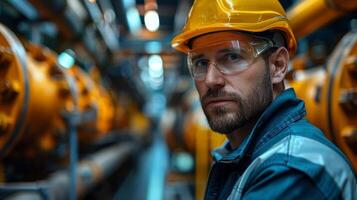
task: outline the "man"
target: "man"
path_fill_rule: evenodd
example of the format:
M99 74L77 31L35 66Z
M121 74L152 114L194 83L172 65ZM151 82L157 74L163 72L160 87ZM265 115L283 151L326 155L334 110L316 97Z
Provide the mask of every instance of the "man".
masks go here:
M188 66L200 96L201 104L210 126L215 131L226 135L228 142L221 148L216 150L213 154L215 161L210 173L205 195L205 199L357 199L357 189L355 176L350 165L343 154L330 142L323 135L320 130L309 123L304 117L306 112L303 102L296 98L293 88L285 90L284 79L287 69L289 57L295 53L296 42L283 9L277 0L195 0L185 26L182 33L175 37L172 42L173 47L187 54Z

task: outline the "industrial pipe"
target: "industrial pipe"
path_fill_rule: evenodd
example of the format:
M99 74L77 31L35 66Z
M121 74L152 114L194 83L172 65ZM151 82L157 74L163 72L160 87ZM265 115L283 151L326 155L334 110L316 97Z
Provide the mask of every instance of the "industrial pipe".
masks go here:
M77 194L79 197L84 195L94 186L102 181L110 175L122 165L128 157L138 151L138 145L132 143L135 142L126 142L124 143L117 144L99 151L82 160L77 167ZM9 200L20 199L41 199L43 198L51 200L58 199L67 199L70 191L70 177L68 171L66 170L54 174L46 180L32 183L23 183L9 184L0 186L0 191L9 193L12 192L10 197L9 194L5 199Z
M287 12L288 17L292 28L295 34L298 39L303 37L309 34L325 25L343 15L349 12L357 10L357 1L353 0L303 0Z

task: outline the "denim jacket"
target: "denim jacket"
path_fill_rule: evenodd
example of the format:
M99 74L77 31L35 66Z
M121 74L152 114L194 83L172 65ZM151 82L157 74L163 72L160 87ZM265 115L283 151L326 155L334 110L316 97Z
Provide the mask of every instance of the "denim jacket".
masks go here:
M271 103L260 117L251 132L237 149L231 149L228 142L221 147L213 151L214 162L209 176L205 197L206 200L221 199L250 199L255 200L270 199L336 199L357 200L357 192L356 177L349 162L337 147L324 137L322 132L311 124L304 118L306 113L303 101L297 99L293 89L287 89Z

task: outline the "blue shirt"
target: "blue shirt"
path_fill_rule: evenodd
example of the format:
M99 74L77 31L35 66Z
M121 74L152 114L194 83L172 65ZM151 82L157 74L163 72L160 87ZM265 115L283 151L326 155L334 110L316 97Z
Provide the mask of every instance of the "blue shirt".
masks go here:
M211 169L206 190L205 199L211 200L216 199L287 199L336 199L357 200L357 192L356 177L350 164L341 151L325 137L323 133L305 119L306 111L303 101L297 99L293 89L287 89L271 103L260 117L251 132L244 140L238 148L231 150L228 142L220 148L213 151L214 163Z

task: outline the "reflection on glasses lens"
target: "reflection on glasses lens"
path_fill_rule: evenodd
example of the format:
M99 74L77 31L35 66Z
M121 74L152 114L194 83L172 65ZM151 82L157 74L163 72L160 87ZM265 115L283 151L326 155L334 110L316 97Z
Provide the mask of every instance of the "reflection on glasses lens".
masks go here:
M244 70L248 68L255 60L260 54L271 47L271 43L264 41L263 42L245 43L238 41L225 41L215 45L210 46L205 49L219 49L216 51L214 51L214 59L210 59L206 57L205 53L204 48L200 48L201 51L193 51L189 53L188 58L188 63L189 69L191 73L194 78L200 80L204 79L208 69L209 65L213 65L222 73L227 75L239 72Z

